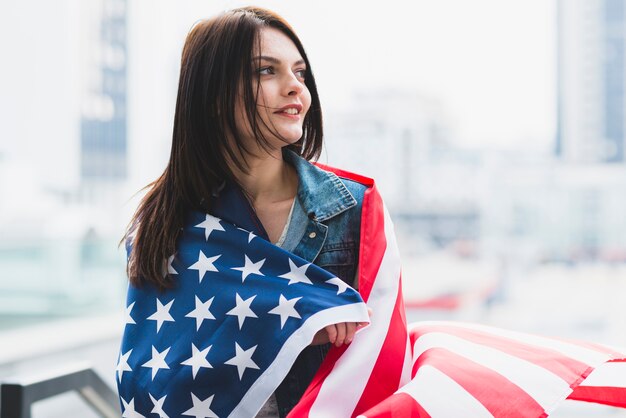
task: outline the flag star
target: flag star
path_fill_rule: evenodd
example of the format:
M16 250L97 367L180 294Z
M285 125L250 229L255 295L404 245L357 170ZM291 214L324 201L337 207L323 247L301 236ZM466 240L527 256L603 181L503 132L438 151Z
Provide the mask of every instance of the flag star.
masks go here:
M237 316L238 318L239 329L241 329L246 318L247 317L258 318L256 314L251 310L250 306L256 295L255 295L245 300L243 300L237 292L236 297L236 306L225 314L230 315Z
M253 232L249 231L246 230L242 228L237 228L240 230L249 234L248 237L248 243L250 243L256 236Z
M312 263L307 263L302 266L298 267L297 268L296 264L289 258L290 272L283 274L278 277L289 279L289 285L296 283L303 283L312 284L312 283L305 273L308 268Z
M198 261L192 265L187 269L192 270L197 270L199 275L199 283L201 283L207 271L218 272L218 270L213 263L218 259L221 255L210 257L207 258L204 253L200 249Z
M337 286L338 290L337 291L337 295L338 295L346 291L348 287L349 287L347 283L336 277L333 277L333 278L326 281L326 283L328 283L332 285Z
M182 415L193 416L196 418L219 418L210 408L214 395L209 396L209 397L202 401L191 392L193 407L186 411L182 413Z
M198 331L200 327L205 319L216 319L213 315L209 310L212 303L214 299L214 296L205 302L203 302L195 295L195 309L188 313L185 317L190 317L196 319L196 328Z
M172 264L175 259L175 255L173 255L168 258L167 267L167 273L172 274L178 274L178 273L174 268Z
M145 418L145 416L135 411L134 400L134 398L131 398L130 402L126 402L122 397L121 399L123 404L123 408L124 410L122 416L124 418Z
M194 380L200 368L213 368L206 358L207 355L212 346L210 345L202 351L198 350L196 346L192 342L192 357L180 363L183 365L192 366L192 372Z
M170 315L169 311L175 299L172 299L167 305L163 305L157 297L156 301L157 305L157 311L146 319L149 320L153 320L157 322L157 333L159 332L160 328L164 322L168 321L169 322L175 322L174 318Z
M159 353L157 349L152 345L152 358L147 362L142 365L142 367L152 368L152 381L160 369L169 369L169 367L165 360L165 356L166 357L171 347L169 347L162 352Z
M133 308L135 304L135 302L133 302L126 308L125 315L125 323L128 324L136 324L136 323L132 317L131 314Z
M259 269L264 265L265 259L263 259L255 263L253 263L245 254L245 265L242 267L234 267L230 269L235 270L242 271L242 284L250 274L255 274L263 276L265 275Z
M236 355L232 358L225 362L224 364L233 365L237 367L240 380L241 380L244 373L247 368L258 369L260 368L254 362L251 358L255 351L258 345L256 345L244 351L236 342L235 344Z
M123 372L128 371L132 371L132 368L128 365L128 360L133 350L131 348L131 350L124 354L120 353L120 355L118 363L116 367L119 383L121 383L123 374Z
M288 300L281 294L279 300L279 305L268 312L269 314L273 314L280 315L281 323L281 329L283 328L286 321L289 317L292 317L300 319L301 317L295 309L294 304L302 298L300 297Z
M167 414L164 412L163 408L165 400L167 396L168 395L165 395L161 398L157 400L150 394L149 393L150 398L154 405L154 407L151 412L151 413L158 414L160 418L169 418Z
M209 235L210 237L211 232L216 231L225 231L221 224L219 219L213 216L206 214L205 220L199 224L198 224L193 227L201 228L205 228L205 238L208 242Z

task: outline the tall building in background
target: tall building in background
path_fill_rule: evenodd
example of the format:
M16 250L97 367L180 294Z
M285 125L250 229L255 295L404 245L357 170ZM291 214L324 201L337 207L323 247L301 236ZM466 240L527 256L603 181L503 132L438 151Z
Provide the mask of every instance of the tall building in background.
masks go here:
M85 7L84 12L91 25L82 48L88 60L85 67L86 75L83 80L84 84L80 125L80 174L82 194L89 200L96 194L127 179L127 81L127 0L102 0L97 2L90 2L90 7Z
M588 163L625 163L625 144L626 134L624 125L625 107L625 94L624 87L626 70L625 65L625 0L558 0L558 120L556 154L566 161Z

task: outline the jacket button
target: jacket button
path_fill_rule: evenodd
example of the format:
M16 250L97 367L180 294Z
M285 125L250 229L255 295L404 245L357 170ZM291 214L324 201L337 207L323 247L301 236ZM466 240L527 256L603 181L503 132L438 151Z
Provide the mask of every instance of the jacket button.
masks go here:
M312 239L316 237L316 232L312 232L309 234L309 238L310 238Z

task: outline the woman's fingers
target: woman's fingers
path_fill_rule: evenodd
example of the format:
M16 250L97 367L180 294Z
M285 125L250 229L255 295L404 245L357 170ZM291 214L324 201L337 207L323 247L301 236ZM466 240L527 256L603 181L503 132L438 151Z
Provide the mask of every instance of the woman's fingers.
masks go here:
M346 323L339 323L335 325L337 330L337 337L335 341L335 346L339 347L344 344L346 336Z
M336 340L337 336L337 332L336 325L334 324L326 327L325 328L327 332L328 336L328 339L331 344L334 344Z
M324 328L328 337L328 342L338 347L344 344L350 344L354 338L356 331L369 323L366 322L346 322L330 325ZM372 310L368 307L368 314L372 316ZM315 343L320 339L316 335Z
M352 341L354 337L357 327L357 323L353 322L348 322L350 323L346 323L346 333L345 344L350 344Z

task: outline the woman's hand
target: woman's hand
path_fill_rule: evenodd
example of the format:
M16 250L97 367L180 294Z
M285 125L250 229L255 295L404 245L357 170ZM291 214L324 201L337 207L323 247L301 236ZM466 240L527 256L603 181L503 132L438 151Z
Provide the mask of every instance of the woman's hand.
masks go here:
M341 322L343 323L332 324L317 332L313 339L311 345L319 345L327 343L331 343L338 347L344 344L350 344L352 341L357 330L368 324L365 322ZM368 307L368 313L371 318L372 310Z

